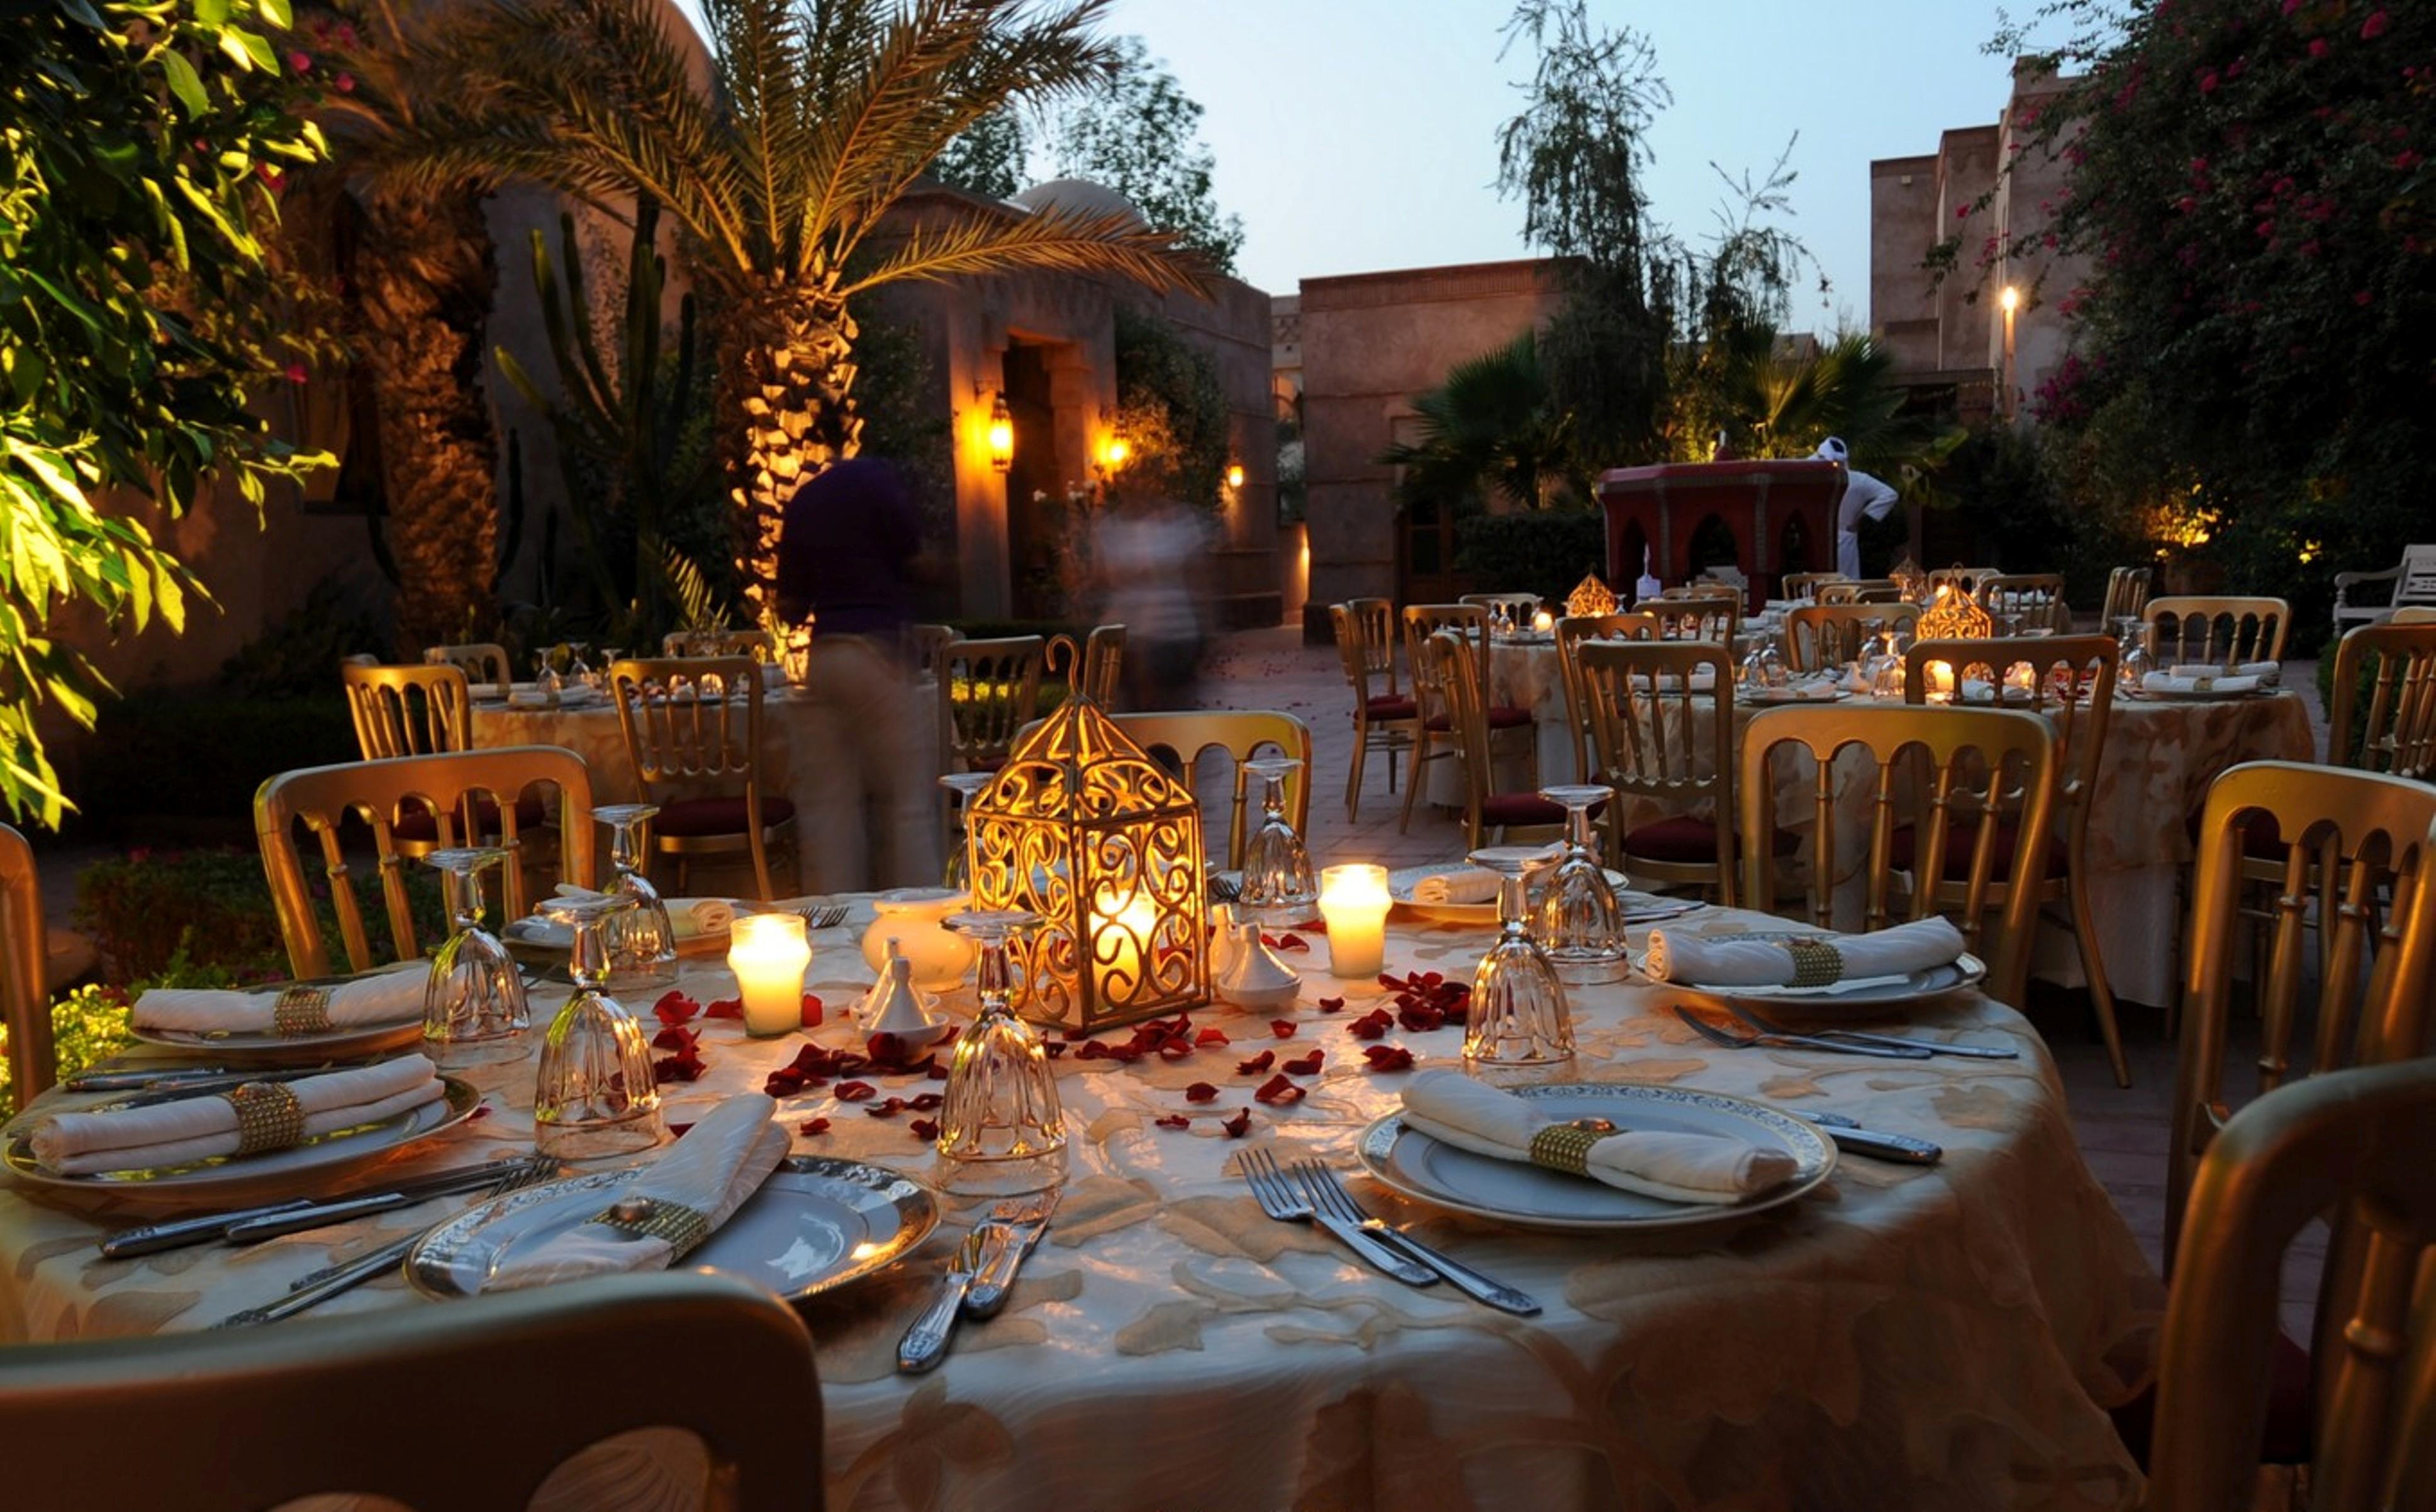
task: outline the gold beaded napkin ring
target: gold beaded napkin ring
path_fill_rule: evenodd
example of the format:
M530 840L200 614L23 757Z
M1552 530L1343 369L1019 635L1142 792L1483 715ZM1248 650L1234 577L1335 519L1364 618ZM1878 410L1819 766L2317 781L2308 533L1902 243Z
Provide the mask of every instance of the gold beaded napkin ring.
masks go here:
M1576 1176L1588 1176L1589 1153L1595 1144L1623 1131L1606 1119L1588 1118L1565 1122L1551 1122L1535 1131L1529 1148L1529 1159L1533 1164Z
M1839 949L1826 940L1809 936L1786 936L1782 943L1794 964L1795 977L1792 986L1812 987L1830 985L1843 980L1844 963Z
M243 1156L291 1147L303 1140L305 1115L293 1092L284 1084L249 1082L221 1094L236 1115L240 1141L236 1154Z
M637 1195L625 1196L587 1221L639 1238L657 1237L671 1245L670 1264L674 1264L703 1242L710 1232L709 1219L703 1211L670 1201Z
M328 1014L330 996L328 989L304 986L289 986L281 992L274 1006L273 1025L275 1033L284 1037L328 1032L334 1027Z

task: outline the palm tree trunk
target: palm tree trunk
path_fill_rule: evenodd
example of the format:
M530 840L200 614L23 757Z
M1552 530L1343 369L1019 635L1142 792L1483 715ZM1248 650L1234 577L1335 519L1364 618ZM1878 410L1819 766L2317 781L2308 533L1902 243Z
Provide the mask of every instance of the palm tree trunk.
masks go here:
M426 198L379 196L366 205L369 226L356 261L365 351L377 386L383 496L389 515L388 541L399 573L398 627L407 652L489 627L496 565L496 437L482 386L485 363L482 337L496 283L496 260L478 194L461 190Z
M788 290L754 301L726 324L727 358L721 363L721 410L728 419L722 428L732 501L737 508L737 565L755 617L765 625L774 622L778 545L784 506L802 483L858 451L862 422L850 392L857 372L852 347L859 329L841 301Z

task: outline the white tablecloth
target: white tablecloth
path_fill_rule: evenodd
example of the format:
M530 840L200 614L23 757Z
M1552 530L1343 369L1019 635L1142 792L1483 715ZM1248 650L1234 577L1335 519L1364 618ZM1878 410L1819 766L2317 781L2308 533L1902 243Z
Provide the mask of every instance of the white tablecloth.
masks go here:
M1317 940L1289 1038L1259 1017L1210 1008L1192 1017L1232 1039L1178 1062L1056 1061L1073 1150L1065 1204L1000 1319L964 1329L947 1364L923 1379L896 1375L892 1353L957 1236L948 1225L908 1264L809 1310L820 1354L829 1506L1046 1512L1274 1508L2112 1508L2134 1505L2141 1483L2104 1416L2148 1371L2162 1289L2077 1151L2055 1074L2034 1032L2011 1011L1967 994L1913 1013L1915 1027L2021 1044L2021 1061L1886 1062L1789 1051L1722 1050L1696 1038L1641 984L1577 992L1582 1079L1692 1085L1852 1116L1943 1142L1946 1161L1928 1170L1846 1156L1827 1187L1779 1214L1663 1240L1525 1233L1412 1207L1359 1177L1349 1185L1376 1209L1542 1299L1545 1313L1526 1320L1483 1309L1444 1286L1412 1291L1362 1268L1324 1235L1263 1219L1230 1164L1250 1144L1350 1170L1356 1135L1393 1103L1403 1076L1370 1072L1346 1024L1384 1000L1376 983L1332 982ZM122 1212L61 1204L0 1187L0 1339L56 1339L189 1330L276 1295L303 1272L410 1231L444 1209L428 1208L234 1252L212 1247L113 1263L91 1245ZM904 1119L874 1120L829 1089L786 1100L786 1119L832 1121L796 1149L866 1158L926 1175L931 1163ZM529 1146L530 1066L479 1073L493 1110L410 1165L467 1162ZM705 1080L670 1088L673 1117L762 1080L800 1041L746 1042L728 1022L704 1033ZM631 1444L596 1451L557 1506L649 1505L664 1492L668 1463ZM1469 978L1486 931L1395 925L1389 968ZM839 1017L867 976L848 928L821 932L811 977L833 1017L816 1038L844 1043ZM1325 1052L1304 1102L1255 1104L1244 1057ZM326 1313L430 1305L391 1279L328 1304ZM1460 1029L1388 1034L1428 1066L1452 1063ZM691 1360L619 1389L669 1390L716 1363ZM729 990L723 971L698 970L687 984L703 998ZM1248 1139L1228 1138L1219 1121L1249 1108ZM938 1085L878 1077L883 1096ZM1748 927L1749 916L1717 912L1703 928ZM1208 1104L1184 1095L1199 1081L1221 1088Z

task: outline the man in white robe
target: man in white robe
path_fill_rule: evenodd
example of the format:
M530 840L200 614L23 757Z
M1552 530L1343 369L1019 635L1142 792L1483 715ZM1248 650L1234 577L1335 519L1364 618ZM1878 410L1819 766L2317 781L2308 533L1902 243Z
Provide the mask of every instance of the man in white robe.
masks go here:
M1831 437L1819 443L1814 457L1847 465L1847 482L1836 512L1836 570L1850 578L1861 577L1857 530L1863 518L1884 520L1891 512L1900 497L1894 489L1873 476L1849 466L1847 447L1840 438Z

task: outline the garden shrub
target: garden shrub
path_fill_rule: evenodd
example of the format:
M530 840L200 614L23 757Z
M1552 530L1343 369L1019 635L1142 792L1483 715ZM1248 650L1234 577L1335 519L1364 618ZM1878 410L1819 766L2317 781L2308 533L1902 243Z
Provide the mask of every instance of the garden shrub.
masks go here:
M77 798L88 820L108 826L135 816L224 820L240 830L248 825L254 794L264 780L283 771L357 759L359 754L334 661L323 668L324 686L311 697L253 698L211 694L145 693L102 707L77 783Z
M1532 592L1546 600L1561 600L1589 571L1606 572L1606 522L1603 513L1552 511L1507 514L1474 514L1457 522L1454 566L1470 576L1481 592Z
M231 985L287 978L287 960L261 861L253 850L226 847L171 851L133 851L122 859L96 862L79 878L77 924L95 939L108 982L126 984L173 971L218 973ZM412 918L420 939L435 942L444 934L438 882L428 869L410 863L405 875ZM349 875L375 956L395 955L376 873L368 865ZM334 945L338 938L337 912L329 901L328 883L315 867L306 874L322 936Z

